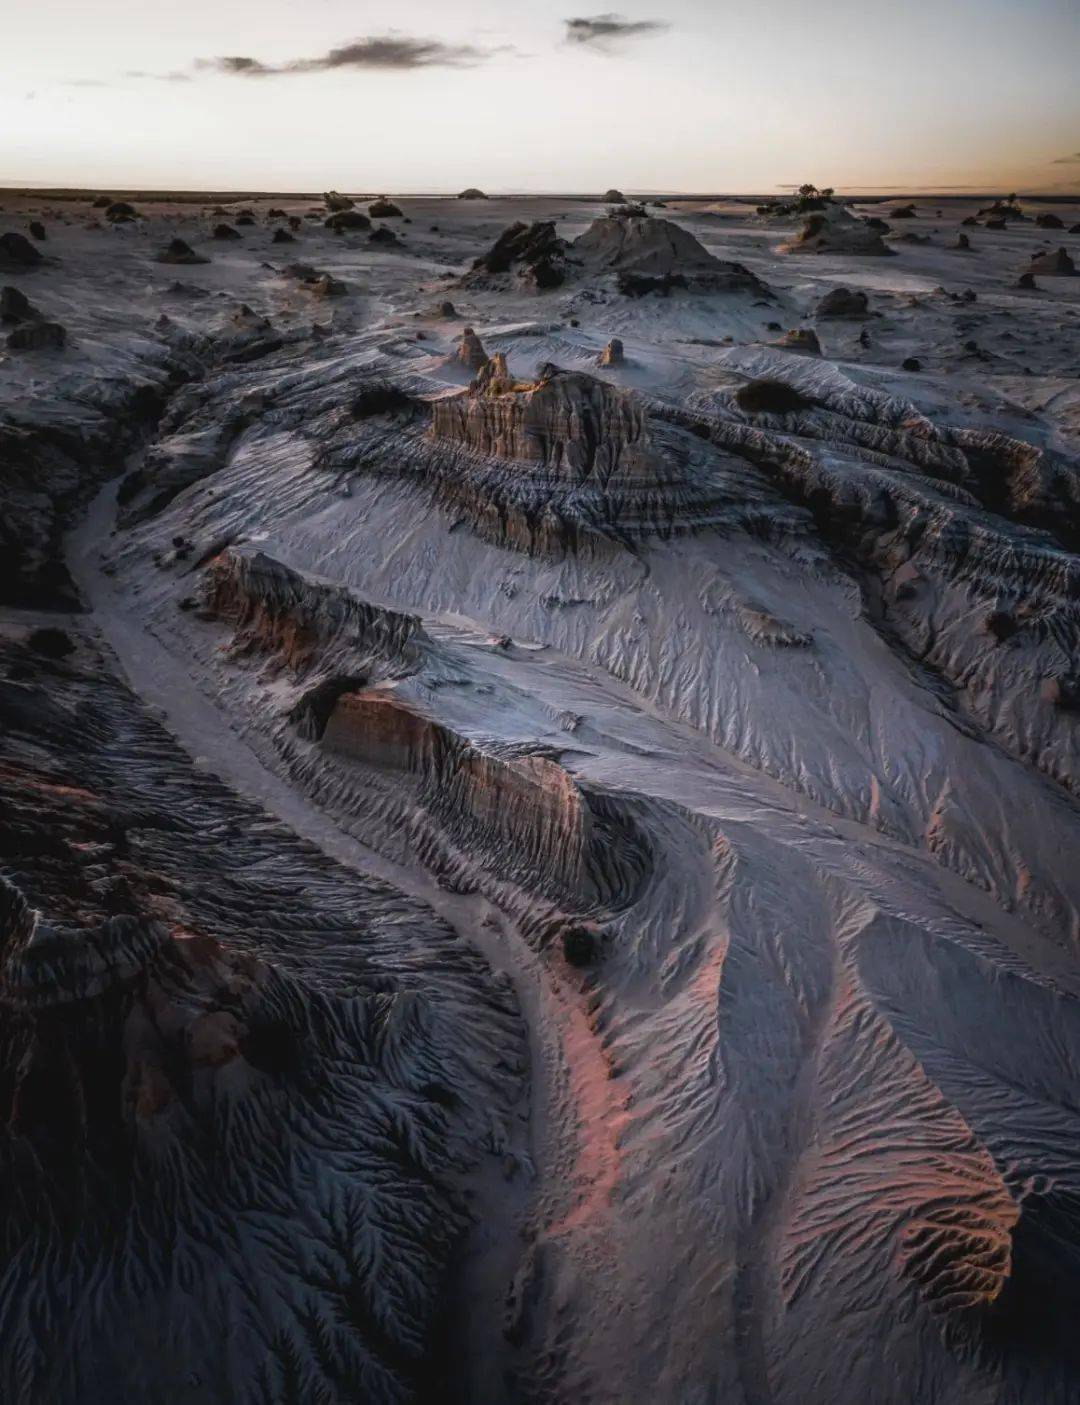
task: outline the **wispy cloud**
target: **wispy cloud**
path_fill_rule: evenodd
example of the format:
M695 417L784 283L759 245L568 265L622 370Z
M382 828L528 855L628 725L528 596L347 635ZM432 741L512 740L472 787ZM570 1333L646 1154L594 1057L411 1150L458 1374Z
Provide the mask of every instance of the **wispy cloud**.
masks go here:
M226 56L196 60L196 67L238 77L255 78L346 70L411 70L434 67L469 67L483 62L506 47L493 48L448 44L443 41L391 32L387 34L363 37L335 48L320 56L290 60L279 63L267 63L250 56Z
M127 70L123 76L128 79L145 80L174 83L187 82L191 81L190 75L181 71L173 71L161 73L138 70Z
M587 46L596 50L611 52L625 40L655 34L671 28L666 22L653 20L631 21L616 13L604 13L595 16L569 18L564 21L567 42Z
M1056 159L1050 164L1080 164L1080 152L1076 152L1071 155Z

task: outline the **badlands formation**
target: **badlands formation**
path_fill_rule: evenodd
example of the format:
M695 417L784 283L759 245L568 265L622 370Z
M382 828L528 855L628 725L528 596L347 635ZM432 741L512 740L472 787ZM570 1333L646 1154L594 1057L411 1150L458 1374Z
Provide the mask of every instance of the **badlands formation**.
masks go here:
M1066 1405L1080 1400L1080 406L1076 210L1061 204L918 198L911 206L665 200L663 209L573 198L505 199L472 188L449 200L349 196L186 200L5 194L0 228L0 1072L0 1399L44 1405L308 1405Z

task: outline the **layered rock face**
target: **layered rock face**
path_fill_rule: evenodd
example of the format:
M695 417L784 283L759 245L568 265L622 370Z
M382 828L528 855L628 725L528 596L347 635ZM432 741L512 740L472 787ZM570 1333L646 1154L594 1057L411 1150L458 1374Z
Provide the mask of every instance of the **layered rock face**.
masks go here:
M535 383L519 383L510 378L504 358L491 363L491 374L481 377L465 395L435 401L432 408L432 433L438 438L456 441L481 454L535 465L555 478L608 486L612 480L662 479L665 472L664 460L651 449L644 406L635 397L591 376L544 367Z

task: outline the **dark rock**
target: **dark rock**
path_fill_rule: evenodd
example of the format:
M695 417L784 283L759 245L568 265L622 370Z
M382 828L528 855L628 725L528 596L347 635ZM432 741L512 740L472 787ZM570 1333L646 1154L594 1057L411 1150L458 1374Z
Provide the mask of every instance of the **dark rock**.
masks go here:
M340 233L349 230L365 231L371 229L371 223L367 216L356 210L345 210L333 213L325 221L325 227L336 233Z
M46 321L29 321L16 327L7 337L7 347L12 350L55 350L62 349L66 342L66 331L60 324Z
M242 214L235 220L238 226L250 227L255 225L256 221L254 216L249 214Z
M69 635L62 629L47 626L34 630L27 638L26 643L28 648L41 657L58 660L68 656L75 651L76 645Z
M384 226L379 226L370 233L368 242L390 245L398 244L398 237L393 231Z
M167 247L156 256L158 262L185 265L205 264L211 262L208 258L197 253L182 239L176 236Z
M618 366L624 364L624 347L620 338L612 338L607 344L599 358L599 365L604 366Z
M240 240L244 237L234 228L226 223L220 223L213 228L212 237L217 240L226 241L233 241Z
M1075 264L1065 248L1062 247L1055 251L1034 255L1030 267L1031 273L1039 273L1052 276L1075 276L1077 272Z
M904 358L901 366L905 371L914 372L921 371L922 367L919 359L914 357Z
M622 192L614 188L607 190L602 198L604 203L611 204L621 204L625 203L626 198Z
M0 291L0 321L10 323L31 319L37 315L29 301L21 291L11 286L4 286Z
M298 216L288 216L288 225L291 230L298 231L302 226L302 219Z
M514 272L526 282L530 282L539 289L558 287L565 280L566 243L557 236L553 222L536 221L530 225L518 221L504 230L488 252L475 261L472 274L466 275L466 282L488 275L501 275Z
M853 291L843 287L839 287L832 290L824 296L818 305L817 316L824 318L861 318L868 315L868 295L862 291Z
M328 210L332 213L338 213L348 211L354 208L354 200L335 191L329 191L324 194L323 199Z
M916 217L916 208L914 204L907 204L907 205L896 207L890 213L890 219L907 219Z
M373 218L380 218L401 217L403 212L396 204L384 198L380 198L368 206L368 214Z
M1036 227L1059 230L1064 228L1064 222L1055 214L1049 212L1038 215L1035 220Z
M0 235L0 265L4 264L25 267L32 267L43 263L43 256L29 239L20 233L12 231Z
M294 235L286 229L280 227L273 233L272 242L276 244L289 243L296 242Z
M44 241L47 237L46 228L42 222L36 220L29 223L29 231L32 237L39 241Z
M96 209L101 209L106 210L112 206L114 202L111 196L103 194L95 198L92 203L91 208Z
M955 247L957 250L968 251L972 250L969 237L964 233L959 233Z
M105 210L106 218L113 221L135 219L139 213L130 203L122 201L114 201Z
M473 187L469 187L459 193L457 198L463 200L485 200L488 198L484 192L477 188Z
M735 400L740 409L750 414L769 413L793 413L811 408L813 402L794 386L784 381L766 378L749 381L735 392Z

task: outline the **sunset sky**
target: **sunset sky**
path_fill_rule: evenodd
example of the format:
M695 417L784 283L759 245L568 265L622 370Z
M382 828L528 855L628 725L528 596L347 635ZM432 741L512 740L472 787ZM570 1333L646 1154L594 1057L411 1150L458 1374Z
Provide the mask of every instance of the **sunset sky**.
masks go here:
M6 7L0 58L0 183L209 189L453 191L472 183L491 191L597 191L614 184L626 190L766 192L807 179L836 186L1080 192L1080 4L1075 0L669 0L621 3L617 13L506 0L195 0L153 5L144 0L38 0Z

